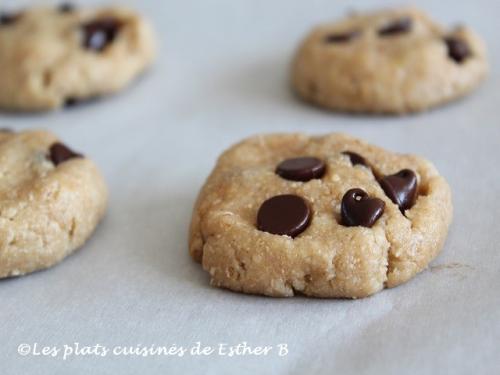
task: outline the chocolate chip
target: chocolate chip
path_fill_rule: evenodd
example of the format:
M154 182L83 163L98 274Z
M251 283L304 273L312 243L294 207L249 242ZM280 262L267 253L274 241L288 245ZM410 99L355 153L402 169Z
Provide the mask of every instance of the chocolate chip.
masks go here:
M358 29L353 31L342 33L335 33L325 36L324 41L326 43L346 43L351 41L355 39L361 35L361 33Z
M82 25L83 34L83 46L90 50L101 52L114 41L122 25L120 21L111 17L107 17L92 21Z
M314 179L319 179L324 175L326 168L325 163L320 159L313 157L300 157L283 160L277 167L275 173L285 179L295 181L301 181L305 182Z
M412 170L404 169L393 175L386 176L380 179L379 182L386 195L391 199L393 203L397 204L402 212L412 207L416 201L417 195L417 176Z
M412 19L409 17L404 17L393 21L378 30L378 34L381 36L390 36L409 32L412 27Z
M447 46L448 52L448 56L456 62L460 64L461 63L470 56L471 56L471 52L468 44L464 41L455 37L448 37L444 39Z
M70 109L74 107L91 104L97 102L102 99L102 96L96 95L97 96L84 97L86 98L70 97L66 98L64 102L64 107Z
M73 107L77 106L80 102L80 100L76 98L72 97L68 97L64 102L64 107L70 108Z
M18 21L18 20L21 16L21 13L9 13L4 12L0 13L0 26L5 26L13 24Z
M298 196L288 194L275 196L265 201L259 209L257 217L257 227L259 230L278 235L286 235L294 238L305 230L309 225L311 218L311 212L308 205L304 199Z
M67 2L63 3L61 3L57 8L60 13L69 13L73 12L76 8L76 7L74 4Z
M350 159L352 165L359 165L368 166L367 162L366 162L365 158L358 154L354 152L349 151L345 151L341 154L348 156Z
M385 205L384 201L378 198L370 198L364 190L358 188L354 188L347 191L342 199L341 206L341 210L342 224L346 226L361 226L371 228L374 224L382 215L384 211Z
M82 158L83 155L76 153L63 144L58 142L52 145L49 150L49 157L52 162L56 166L70 159L75 158Z

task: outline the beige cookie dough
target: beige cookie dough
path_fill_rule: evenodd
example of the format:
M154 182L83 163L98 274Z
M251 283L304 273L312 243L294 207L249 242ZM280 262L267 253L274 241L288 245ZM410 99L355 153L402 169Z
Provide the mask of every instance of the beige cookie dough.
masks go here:
M190 254L210 275L212 285L240 292L280 297L301 294L318 297L337 297L356 298L368 296L388 287L394 287L407 281L426 268L428 264L442 249L452 217L451 188L430 162L418 156L393 153L346 135L336 134L313 137L301 134L275 134L257 136L244 140L223 153L201 191L194 208L189 237ZM283 194L294 194L305 199L312 214L309 226L295 238L268 233L257 229L257 214L262 203L271 197ZM360 188L386 203L384 212L371 228L359 226L346 226L342 224L340 208L343 195L351 188ZM376 177L390 175L406 168L413 170L418 178L417 199L412 207L402 212L385 194ZM326 168L325 176L305 182L287 180L275 173L277 165L285 159L312 156L324 161ZM365 158L370 167L353 163L344 151L354 152Z
M322 107L340 111L399 114L425 110L461 97L475 89L486 75L488 68L485 46L479 36L466 26L459 26L449 29L445 29L433 21L423 12L414 8L399 8L368 13L357 13L337 22L315 28L302 43L295 56L292 69L292 83L297 94L306 101Z
M0 131L0 278L23 275L55 265L82 245L91 235L104 213L107 199L107 190L104 180L92 161L82 156L68 154L69 150L62 146L53 134L43 131L28 131L19 133Z
M55 109L74 102L111 94L124 89L135 78L153 63L155 52L155 46L152 29L148 23L134 11L120 7L114 7L94 9L50 7L34 7L3 13L0 24L0 108L13 111L34 111ZM98 49L89 47L101 45Z

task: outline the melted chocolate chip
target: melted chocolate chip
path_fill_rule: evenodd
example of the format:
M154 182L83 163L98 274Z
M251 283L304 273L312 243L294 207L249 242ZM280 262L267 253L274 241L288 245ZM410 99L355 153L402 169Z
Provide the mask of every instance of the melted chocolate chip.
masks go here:
M456 62L460 64L469 57L471 56L471 52L468 44L464 41L455 37L448 37L444 39L447 46L448 52L448 56Z
M259 209L257 217L257 227L259 230L278 235L286 235L294 238L305 230L309 225L311 218L311 212L305 200L298 196L289 194L275 196L265 201Z
M61 3L57 8L60 13L69 13L73 12L76 8L76 7L74 4L67 2L63 3Z
M353 31L342 33L335 33L325 36L324 41L326 43L346 43L351 41L355 39L361 35L361 33L358 29Z
M83 155L76 153L63 144L61 143L54 143L49 150L49 157L52 162L56 166L70 159L75 158L82 158Z
M298 158L286 159L279 164L276 169L276 174L285 179L295 181L301 181L305 182L314 179L320 178L324 175L326 168L325 163L320 159L313 157L300 157Z
M353 166L358 165L368 166L367 162L366 162L365 158L358 154L354 152L349 151L345 151L341 153L349 157L351 162Z
M0 14L0 26L5 26L13 24L18 21L21 16L21 13L9 13L3 12L1 13Z
M346 192L342 199L341 206L341 210L342 224L346 226L361 226L371 228L374 224L382 215L384 211L385 205L384 201L378 198L370 198L364 190L358 188L354 188Z
M412 207L416 201L417 195L417 176L412 170L404 169L393 175L386 176L380 179L379 182L386 195L390 198L393 203L397 204L402 212Z
M122 23L116 19L111 17L107 17L92 21L82 25L83 34L83 46L90 50L101 52L113 42L118 34L119 30L121 29Z
M404 17L399 19L395 20L383 27L378 30L378 34L381 36L390 36L409 32L412 27L412 19L408 17Z

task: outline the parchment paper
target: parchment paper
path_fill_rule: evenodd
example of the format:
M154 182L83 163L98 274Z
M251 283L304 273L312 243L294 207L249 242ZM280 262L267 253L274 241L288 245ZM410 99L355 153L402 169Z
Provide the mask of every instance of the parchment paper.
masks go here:
M91 240L79 251L51 270L0 282L0 373L5 374L358 374L499 374L500 310L500 197L499 52L498 1L414 1L448 26L463 21L475 28L489 44L492 72L485 84L472 96L453 104L419 115L404 117L375 117L332 114L300 103L290 93L287 82L289 62L297 43L314 24L336 18L353 8L364 9L390 4L384 1L271 0L124 1L149 16L158 31L161 54L155 68L122 95L69 110L41 115L0 115L0 125L17 129L46 128L58 134L67 144L93 158L102 169L111 190L109 212ZM312 133L345 132L395 151L417 153L433 161L452 186L455 209L454 221L444 250L428 269L406 285L360 300L274 299L242 295L209 287L207 274L187 256L187 230L195 197L221 151L242 138L259 132L295 131ZM149 356L115 354L99 355L97 344L111 351L119 347L150 348ZM245 343L253 351L230 357L214 350ZM185 347L185 355L153 355L155 348ZM2 8L19 7L28 1L2 1ZM255 355L256 346L272 346L267 355ZM288 354L280 356L278 344L286 344Z

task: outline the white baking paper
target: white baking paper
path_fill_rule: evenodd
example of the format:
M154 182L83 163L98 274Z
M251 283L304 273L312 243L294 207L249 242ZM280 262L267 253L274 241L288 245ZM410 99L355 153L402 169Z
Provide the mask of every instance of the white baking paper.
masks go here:
M489 79L471 97L424 114L402 117L377 117L334 114L304 105L291 96L287 81L289 62L297 44L311 26L343 15L347 10L372 8L393 3L384 1L276 0L123 1L150 17L157 31L161 51L156 67L123 94L95 103L49 114L19 115L1 114L0 125L22 130L43 127L57 133L69 146L92 157L103 171L110 188L109 212L91 240L79 251L51 270L0 282L0 373L5 375L102 374L432 374L500 374L500 134L499 26L500 2L495 0L457 1L414 1L448 26L463 21L478 31L489 45L492 70ZM445 248L428 270L406 284L362 300L275 299L242 295L210 287L207 274L188 257L187 234L192 206L199 189L221 151L242 138L257 133L288 131L314 133L345 132L392 150L419 154L433 161L452 186L455 214ZM2 8L18 8L29 1L2 1ZM92 2L79 0L80 7Z

